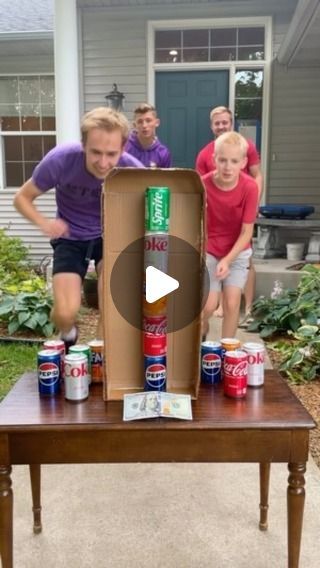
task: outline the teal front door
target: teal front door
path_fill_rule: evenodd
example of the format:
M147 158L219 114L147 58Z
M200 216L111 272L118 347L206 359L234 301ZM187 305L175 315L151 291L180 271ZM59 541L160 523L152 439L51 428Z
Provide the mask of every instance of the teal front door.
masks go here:
M212 108L222 105L228 106L229 94L229 72L225 70L216 71L202 71L156 72L156 106L161 123L157 131L158 138L168 146L172 154L174 167L194 167L196 155L202 147L212 139L209 115Z

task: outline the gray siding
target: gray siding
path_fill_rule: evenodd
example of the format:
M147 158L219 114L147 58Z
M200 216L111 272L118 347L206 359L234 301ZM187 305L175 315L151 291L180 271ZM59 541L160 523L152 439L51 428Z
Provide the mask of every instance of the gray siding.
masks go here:
M16 49L17 53L9 55L12 50L8 41L0 41L0 48L1 52L0 63L0 74L41 73L49 73L54 71L53 51L53 41L45 40L32 40L26 41L16 40ZM26 245L30 245L30 251L31 257L38 261L46 255L51 253L51 248L48 238L43 235L36 227L26 220L17 212L13 206L13 199L17 188L10 188L0 191L0 228L5 228L8 235L21 237ZM54 193L52 191L37 200L37 205L42 212L52 217L55 217L55 202ZM21 54L23 44L26 53Z
M52 250L48 238L43 235L40 230L20 215L13 207L13 200L16 190L14 189L0 191L0 228L4 228L9 236L18 236L23 238L25 244L30 246L30 254L33 259L40 261L46 254L51 254ZM54 191L50 191L37 199L37 206L42 213L49 217L54 218L56 209L55 204L55 198Z
M319 189L320 169L320 140L319 136L320 128L320 68L291 68L287 69L275 63L273 71L273 82L271 108L270 151L269 176L267 195L267 202L272 203L286 202L291 203L308 203L316 207L316 217L320 217L320 193Z
M129 6L120 10L114 8L86 9L81 11L82 55L84 99L83 101L84 111L101 104L105 104L105 95L111 90L112 84L116 82L120 91L125 92L125 111L131 119L133 109L137 103L147 99L147 21L161 19L165 20L176 19L212 18L268 16L274 15L274 46L277 51L286 30L296 2L292 0L281 2L257 0L253 5L247 2L227 3L209 4L205 2L179 6L177 1L174 5L140 6Z

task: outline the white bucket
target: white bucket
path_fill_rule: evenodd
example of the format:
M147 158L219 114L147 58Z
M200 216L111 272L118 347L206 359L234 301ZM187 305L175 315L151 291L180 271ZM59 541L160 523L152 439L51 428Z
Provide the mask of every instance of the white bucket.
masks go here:
M304 251L304 243L288 243L286 244L287 252L287 259L291 261L298 261L303 259Z

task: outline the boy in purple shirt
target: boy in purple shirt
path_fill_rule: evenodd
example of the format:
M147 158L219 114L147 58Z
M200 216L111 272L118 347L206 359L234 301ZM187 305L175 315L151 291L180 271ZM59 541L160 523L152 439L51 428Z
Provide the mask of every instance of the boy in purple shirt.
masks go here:
M166 146L160 142L156 136L156 129L160 123L155 107L147 103L141 103L134 111L134 126L135 130L130 134L129 139L125 147L126 151L139 160L147 167L160 168L168 168L172 165L170 152Z
M117 165L124 166L143 167L142 163L122 151L129 134L129 123L124 115L109 108L101 107L85 113L81 123L81 131L82 143L68 143L57 146L50 151L36 167L31 178L22 186L15 196L14 205L21 214L40 228L42 232L50 238L54 250L53 265L53 290L54 304L52 312L52 320L60 331L67 348L77 341L77 330L75 322L81 303L81 287L90 259L94 259L98 277L98 296L102 297L102 253L101 196L103 180L111 169ZM57 214L55 219L48 219L34 206L34 201L38 196L55 187L56 193ZM102 336L101 310L97 334L98 338Z

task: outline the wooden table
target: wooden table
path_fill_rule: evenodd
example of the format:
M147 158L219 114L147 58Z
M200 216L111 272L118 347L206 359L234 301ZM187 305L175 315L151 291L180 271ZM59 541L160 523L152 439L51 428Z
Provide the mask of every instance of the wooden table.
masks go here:
M13 492L11 486L11 465L16 464L30 464L35 532L41 532L40 477L40 464L160 462L256 462L260 464L260 530L267 529L268 494L270 462L287 462L289 470L287 495L288 501L288 568L298 568L305 494L304 490L306 465L308 458L309 430L316 425L311 417L288 387L285 381L274 371L266 371L265 386L260 389L249 389L245 399L237 400L227 398L223 395L221 387L209 387L201 386L198 399L193 402L193 421L155 419L127 422L122 421L122 402L103 402L101 385L92 385L89 400L76 404L65 401L63 394L53 398L40 398L37 389L37 380L34 374L25 374L16 384L0 405L0 548L3 568L13 568Z

